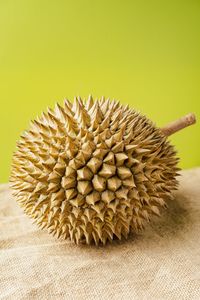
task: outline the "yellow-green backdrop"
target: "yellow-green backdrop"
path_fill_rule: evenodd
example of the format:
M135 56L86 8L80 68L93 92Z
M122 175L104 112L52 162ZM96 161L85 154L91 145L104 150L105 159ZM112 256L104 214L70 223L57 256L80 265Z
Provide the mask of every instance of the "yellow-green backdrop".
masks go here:
M0 182L8 180L12 153L21 131L27 128L29 121L41 113L48 106L53 106L55 101L62 102L64 96L72 99L74 95L81 95L85 97L90 93L98 97L103 95L118 99L140 110L160 126L183 115L191 110L200 116L200 1L196 0L140 1L96 0L57 0L0 0L0 143ZM200 123L183 131L170 138L178 150L181 158L181 167L186 168L200 165L199 146L199 131Z

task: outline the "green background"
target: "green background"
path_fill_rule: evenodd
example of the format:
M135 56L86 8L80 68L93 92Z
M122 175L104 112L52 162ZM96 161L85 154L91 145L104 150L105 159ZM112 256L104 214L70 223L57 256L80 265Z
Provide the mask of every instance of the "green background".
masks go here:
M7 181L9 175L11 158L16 142L21 132L28 127L29 120L34 118L49 106L53 107L55 100L61 103L65 96L72 100L75 94L85 97L90 93L95 97L105 96L118 99L124 103L128 103L145 114L161 126L191 111L195 112L198 118L200 114L200 1L196 0L180 1L125 1L110 0L92 1L68 1L20 0L16 1L0 0L0 134L1 138L0 155L0 182ZM200 123L183 131L170 138L178 150L181 158L181 167L186 168L200 165L199 147L200 137L199 133Z

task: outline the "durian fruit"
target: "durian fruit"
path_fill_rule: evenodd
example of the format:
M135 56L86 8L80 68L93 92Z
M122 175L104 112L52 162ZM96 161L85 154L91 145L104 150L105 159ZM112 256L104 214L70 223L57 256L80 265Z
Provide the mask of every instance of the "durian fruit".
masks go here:
M76 243L82 242L99 244L115 238L127 237L130 231L136 232L144 227L145 221L149 221L152 215L160 215L160 208L166 206L166 200L172 197L172 191L177 188L178 162L174 148L167 140L167 135L195 121L193 117L184 118L184 122L175 123L163 129L156 128L152 122L144 116L127 106L121 105L118 101L101 98L94 101L90 95L88 101L82 101L80 97L76 98L73 103L65 99L64 106L56 105L54 110L50 109L39 118L31 122L30 129L23 133L17 145L17 150L13 156L11 176L11 184L17 201L27 214L42 228L47 228L49 233L65 239L69 238Z

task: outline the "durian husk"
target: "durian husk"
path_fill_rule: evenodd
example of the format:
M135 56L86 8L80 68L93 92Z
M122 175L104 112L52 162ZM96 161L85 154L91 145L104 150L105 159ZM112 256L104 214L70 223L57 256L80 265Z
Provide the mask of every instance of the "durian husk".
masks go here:
M128 106L124 106L117 101L103 98L94 100L90 95L87 101L83 100L79 97L74 100L73 105L69 100L65 100L63 106L56 104L55 109L50 109L39 118L31 122L30 129L23 133L17 144L17 150L13 156L11 176L11 183L14 195L17 201L27 215L34 219L40 228L47 228L49 233L65 239L68 238L77 244L81 242L98 244L128 236L130 232L137 232L144 227L146 221L149 221L152 215L160 215L160 208L166 207L166 200L172 198L172 191L177 188L178 162L174 148L167 140L166 135L147 118Z

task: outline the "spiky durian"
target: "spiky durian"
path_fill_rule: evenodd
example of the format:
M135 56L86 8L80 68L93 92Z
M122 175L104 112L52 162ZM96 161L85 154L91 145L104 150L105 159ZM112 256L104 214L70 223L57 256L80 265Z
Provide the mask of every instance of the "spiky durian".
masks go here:
M177 165L178 160L174 147L170 145L162 131L154 126L152 122L134 110L117 102L103 99L93 101L91 95L85 103L80 97L75 98L73 105L66 99L63 107L57 104L54 110L48 109L48 113L43 113L41 117L31 123L30 129L23 134L17 145L17 150L13 157L11 176L12 187L18 203L30 217L34 219L41 228L47 228L49 232L63 238L69 238L76 243L84 241L88 244L93 241L97 244L101 241L104 245L107 240L111 240L115 237L121 240L121 236L127 237L128 233L143 228L145 221L150 219L152 214L159 215L159 208L165 205L166 199L171 197L171 192L176 189L177 185L176 175L178 170Z

